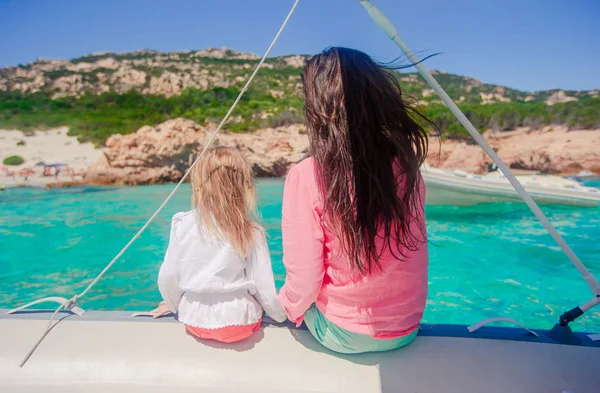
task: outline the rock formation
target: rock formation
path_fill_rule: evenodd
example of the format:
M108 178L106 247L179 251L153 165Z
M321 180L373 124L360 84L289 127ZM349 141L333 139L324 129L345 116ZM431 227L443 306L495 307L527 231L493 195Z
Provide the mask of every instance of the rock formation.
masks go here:
M130 135L114 135L108 139L102 157L88 169L85 182L96 184L152 184L178 181L200 151L207 139L216 130L214 125L203 126L186 119L179 118L151 127L146 125ZM600 150L596 148L600 143L600 130L569 131L565 128L547 128L537 131L524 129L498 134L486 133L485 137L507 164L516 169L525 169L554 174L575 174L584 169L600 174ZM251 133L233 133L222 131L215 140L215 145L233 146L240 149L253 167L256 177L283 177L290 167L308 155L308 139L301 124L281 127L264 129ZM431 166L482 173L490 160L478 145L463 141L449 140L439 144L438 138L431 138L428 161Z
M577 98L569 96L563 91L559 90L554 93L545 100L546 105L555 105L553 104L568 102L573 101L577 101Z
M543 173L569 175L576 174L583 169L600 174L600 129L590 130L569 131L566 127L556 126L547 126L537 130L532 130L524 127L510 132L496 133L486 132L484 136L497 153L511 168L537 171ZM461 141L447 140L440 145L438 139L431 139L430 146L429 164L436 167L459 169L474 172L484 172L486 164L491 161L478 145Z
M203 147L205 140L216 130L214 125L202 126L186 119L172 119L153 127L145 126L134 133L127 135L113 135L107 141L103 156L88 169L86 176L86 183L114 184L151 184L178 181ZM238 134L226 132L220 133L215 140L214 145L233 146L239 148L253 167L255 174L261 177L280 177L285 175L290 165L301 160L307 154L308 140L301 125L293 125L284 127L264 129L254 133Z

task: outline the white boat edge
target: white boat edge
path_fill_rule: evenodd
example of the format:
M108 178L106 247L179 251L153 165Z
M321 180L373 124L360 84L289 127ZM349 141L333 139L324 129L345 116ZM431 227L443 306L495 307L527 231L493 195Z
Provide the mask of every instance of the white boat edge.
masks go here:
M171 317L158 319L132 317L129 311L88 311L80 317L67 313L61 314L61 321L48 335L24 367L18 365L47 325L50 311L29 311L11 315L3 315L8 310L0 310L0 392L107 392L265 392L391 392L400 391L423 392L512 392L556 392L597 393L600 386L600 342L594 342L581 333L576 334L584 341L579 345L554 344L547 331L535 330L541 337L536 337L521 328L485 327L470 334L463 325L424 325L415 342L403 349L385 353L346 356L332 353L319 345L306 330L289 324L277 325L266 319L262 330L245 342L234 344L198 342L184 333L183 326Z
M449 170L433 168L425 163L421 168L421 173L427 187L427 195L426 204L431 205L443 205L466 206L483 203L502 202L518 202L522 200L516 191L506 178L499 176L474 174L459 170ZM594 207L600 205L600 190L592 187L586 187L573 180L552 176L538 175L536 176L517 176L527 191L536 202L542 204L556 204L573 206Z

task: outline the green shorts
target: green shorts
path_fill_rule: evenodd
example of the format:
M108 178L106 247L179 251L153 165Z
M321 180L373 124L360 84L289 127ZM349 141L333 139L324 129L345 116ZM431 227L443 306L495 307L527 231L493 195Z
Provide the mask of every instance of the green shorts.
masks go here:
M324 315L319 310L314 304L306 313L304 317L304 321L308 329L318 342L327 348L335 352L347 354L355 354L369 352L382 352L397 349L405 346L411 343L418 334L418 329L409 335L397 338L387 339L377 339L367 335L351 332L338 326L326 319Z

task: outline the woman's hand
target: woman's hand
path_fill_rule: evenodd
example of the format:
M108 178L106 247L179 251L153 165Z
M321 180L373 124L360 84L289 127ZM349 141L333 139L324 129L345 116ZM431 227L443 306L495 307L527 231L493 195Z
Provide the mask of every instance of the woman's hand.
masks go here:
M151 311L151 313L153 317L153 319L155 319L168 314L171 313L171 312L166 303L164 300L159 303L158 307Z

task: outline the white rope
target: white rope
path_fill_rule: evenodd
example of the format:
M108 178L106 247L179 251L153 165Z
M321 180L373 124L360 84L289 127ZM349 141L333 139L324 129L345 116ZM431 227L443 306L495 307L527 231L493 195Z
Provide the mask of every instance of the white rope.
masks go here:
M216 136L224 125L239 102L271 51L296 8L300 0L296 0L273 40L260 61L242 89L234 102L216 129L205 144L204 148L190 167L168 196L148 220L135 235L100 273L88 286L84 291L77 295L77 299L83 297L104 275L139 237L173 197L181 185L187 178L196 164L197 164L214 140Z
M519 322L511 318L505 317L491 317L493 318L488 318L467 327L467 330L472 333L487 325L488 324L498 322L506 322L514 324L520 327L536 337L540 337L539 334L529 329Z
M97 283L104 275L142 234L153 221L171 199L189 175L194 167L203 156L223 126L226 122L248 88L250 84L267 58L295 10L300 0L296 0L267 50L242 89L234 102L220 123L217 128L207 140L203 149L196 159L167 197L152 215L131 239L82 292L72 297L67 304L60 305L54 312L44 333L28 353L20 365L21 368L27 361L55 324L53 325L54 320L59 311L64 308L69 308L79 299L86 295Z
M416 67L421 75L433 89L454 115L503 173L520 196L571 261L579 271L595 296L600 296L600 283L587 269L553 226L539 207L516 178L513 173L448 95L431 74L399 36L397 31L387 17L367 0L358 0L366 9L371 17L390 39L392 39Z
M19 365L22 368L32 355L54 326L56 326L60 321L53 323L57 315L61 310L65 308L65 304L60 304L56 309L52 315L46 328L42 335L40 337L27 353Z

